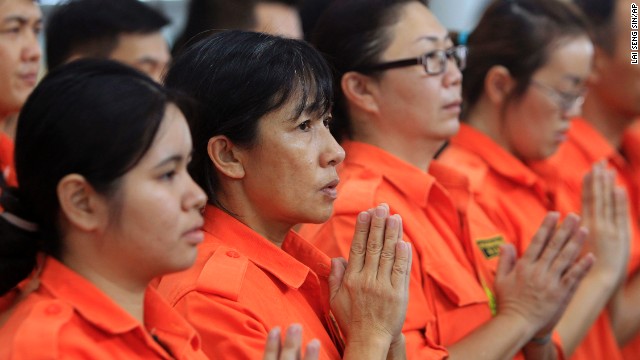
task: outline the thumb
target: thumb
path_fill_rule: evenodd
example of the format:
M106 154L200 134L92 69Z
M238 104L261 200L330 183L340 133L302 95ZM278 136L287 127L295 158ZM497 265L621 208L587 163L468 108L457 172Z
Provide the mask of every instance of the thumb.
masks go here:
M330 299L333 299L338 292L341 286L344 275L346 271L347 261L343 258L331 258L331 267L330 274L328 280L330 292Z
M502 281L512 271L515 266L516 260L516 253L513 244L504 244L500 246L500 256L498 265L496 273L496 282Z

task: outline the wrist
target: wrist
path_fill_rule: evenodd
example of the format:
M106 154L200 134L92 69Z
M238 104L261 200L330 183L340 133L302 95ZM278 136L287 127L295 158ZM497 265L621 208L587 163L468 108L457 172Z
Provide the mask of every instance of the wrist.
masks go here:
M535 345L540 346L544 346L550 343L552 338L552 333L550 332L545 335L539 336L537 335L533 337L529 340L529 343Z

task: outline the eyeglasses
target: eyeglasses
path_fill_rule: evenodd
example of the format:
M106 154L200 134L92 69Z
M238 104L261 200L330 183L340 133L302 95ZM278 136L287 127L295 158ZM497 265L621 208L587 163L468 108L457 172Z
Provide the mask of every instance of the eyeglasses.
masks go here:
M377 64L375 65L354 70L364 73L368 73L396 68L406 67L416 65L423 65L425 70L428 75L439 75L443 73L447 70L447 64L449 60L454 60L459 70L463 70L466 66L467 56L468 51L466 46L462 45L458 45L445 50L435 50L424 54L417 58L399 60Z
M531 80L531 84L536 86L554 99L560 109L564 114L576 107L579 107L583 104L586 92L586 90L584 89L575 94L571 94L561 91L535 80Z

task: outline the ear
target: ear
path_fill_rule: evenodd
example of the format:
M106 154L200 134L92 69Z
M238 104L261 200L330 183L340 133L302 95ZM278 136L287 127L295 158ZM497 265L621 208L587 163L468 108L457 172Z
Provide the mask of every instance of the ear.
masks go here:
M504 103L515 86L515 82L507 68L497 65L499 66L493 66L486 74L484 84L484 90L489 99L492 103L499 104Z
M593 65L591 73L588 80L589 83L597 82L600 76L604 72L606 72L609 67L608 64L609 55L604 50L597 46L595 46L594 49Z
M370 77L357 72L352 71L344 74L341 80L341 88L346 99L352 104L366 112L378 112L378 107L376 99L377 89L376 85Z
M241 157L242 150L235 146L225 135L218 135L209 139L207 149L209 157L219 172L232 179L240 179L245 176L245 172L243 164L241 160L242 156Z
M70 224L88 233L97 229L108 221L108 207L103 196L99 195L85 178L78 174L70 174L62 178L58 184L57 189L57 193L62 213Z

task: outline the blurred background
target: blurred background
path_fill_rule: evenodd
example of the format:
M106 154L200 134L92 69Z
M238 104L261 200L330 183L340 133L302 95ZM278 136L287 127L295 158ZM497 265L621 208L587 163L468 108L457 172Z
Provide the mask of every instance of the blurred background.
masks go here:
M479 16L489 0L430 0L429 5L432 10L444 25L451 30L458 33L462 33L470 31L475 26ZM164 28L163 31L166 38L171 46L184 27L187 15L189 0L140 0L161 11L171 19L171 25ZM306 14L314 12L329 0L300 0L300 6L303 22L307 16L312 16L315 14ZM45 21L52 8L62 0L40 0L41 7L45 16Z

